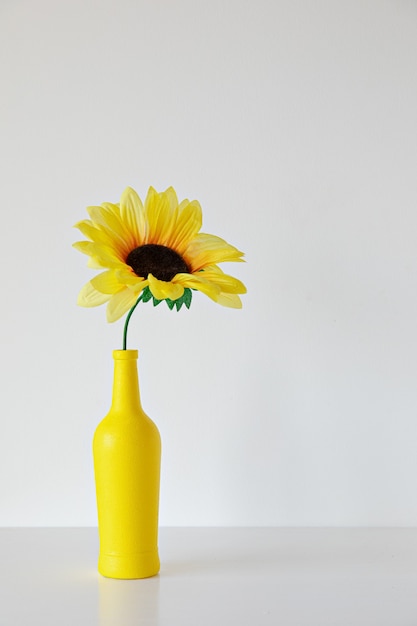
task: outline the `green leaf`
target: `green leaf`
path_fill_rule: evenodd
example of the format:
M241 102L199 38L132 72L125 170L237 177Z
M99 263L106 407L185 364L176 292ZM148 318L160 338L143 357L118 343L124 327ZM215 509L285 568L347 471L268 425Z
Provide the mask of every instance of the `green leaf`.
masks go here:
M189 308L191 303L192 295L191 289L187 288L185 288L182 296L176 300L175 299L174 303L178 312L182 307L185 304L187 308Z
M146 286L143 291L142 294L142 300L143 302L147 302L153 298L152 292L150 290L149 286Z
M192 290L189 288L185 288L182 296L176 300L165 299L166 304L172 311L175 307L178 312L184 304L189 309L191 304L192 298ZM152 300L154 307L158 306L163 300L159 300L154 297L148 285L147 287L143 288L141 300L146 303Z
M191 289L185 287L183 296L182 296L185 306L189 309L191 304L192 298L192 293Z

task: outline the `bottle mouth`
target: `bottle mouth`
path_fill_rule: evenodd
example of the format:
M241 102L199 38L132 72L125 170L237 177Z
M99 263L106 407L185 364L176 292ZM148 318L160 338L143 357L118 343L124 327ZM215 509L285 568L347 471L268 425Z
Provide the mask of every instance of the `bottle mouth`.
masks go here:
M116 360L137 360L138 356L138 350L113 350L113 359Z

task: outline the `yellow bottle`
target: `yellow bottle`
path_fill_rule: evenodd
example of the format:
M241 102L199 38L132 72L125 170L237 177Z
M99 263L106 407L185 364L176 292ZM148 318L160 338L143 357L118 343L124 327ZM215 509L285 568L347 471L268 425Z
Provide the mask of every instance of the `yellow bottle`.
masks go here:
M125 579L146 578L157 574L160 567L158 551L158 519L161 443L158 429L141 408L137 370L138 350L115 350L113 354L114 362L114 375L112 405L110 411L98 426L94 436L93 447L100 545L98 569L102 576Z

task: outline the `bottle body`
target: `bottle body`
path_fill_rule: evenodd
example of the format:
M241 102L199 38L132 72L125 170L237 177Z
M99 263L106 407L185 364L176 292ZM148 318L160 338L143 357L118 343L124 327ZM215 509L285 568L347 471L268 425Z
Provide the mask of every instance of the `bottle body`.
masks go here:
M114 351L115 366L112 407L107 415L98 426L94 435L93 448L100 545L98 569L102 575L112 578L144 578L157 574L160 566L158 551L158 520L161 446L160 437L157 427L144 412L140 403L136 361L137 350Z

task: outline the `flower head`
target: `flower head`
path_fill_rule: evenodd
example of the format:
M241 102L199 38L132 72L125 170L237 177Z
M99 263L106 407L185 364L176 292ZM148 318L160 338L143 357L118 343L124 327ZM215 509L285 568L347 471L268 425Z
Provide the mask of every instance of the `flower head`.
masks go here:
M170 308L180 309L184 303L189 309L193 289L200 291L216 302L228 307L241 308L242 304L238 294L246 293L246 288L240 280L226 274L218 267L218 263L229 261L242 261L243 253L219 237L199 232L202 225L202 214L200 205L196 200L179 202L172 186L160 194L150 187L144 205L136 192L129 186L123 193L119 204L104 203L100 206L87 207L90 218L75 225L88 240L75 243L74 247L89 256L89 267L105 270L90 280L82 289L78 297L78 305L92 307L107 303L107 321L113 322L119 319L140 300L146 301L153 299L154 305L165 300Z

